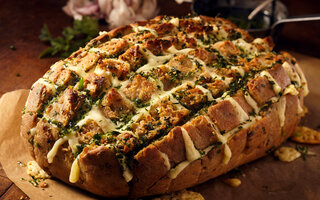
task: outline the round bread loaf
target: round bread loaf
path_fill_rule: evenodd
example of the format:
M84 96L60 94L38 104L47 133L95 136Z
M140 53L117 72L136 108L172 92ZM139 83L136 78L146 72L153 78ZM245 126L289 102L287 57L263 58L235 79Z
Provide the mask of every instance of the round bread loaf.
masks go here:
M220 175L238 166L263 156L286 140L293 132L303 112L303 98L308 92L307 83L303 73L293 57L286 53L274 53L272 38L254 39L245 31L240 29L225 19L200 16L194 17L189 16L182 18L160 16L148 21L144 21L122 27L108 32L104 32L66 59L59 61L50 67L49 71L32 86L25 108L22 120L21 134L30 153L42 168L53 176L67 183L105 197L119 197L123 196L138 197L166 193L193 186Z

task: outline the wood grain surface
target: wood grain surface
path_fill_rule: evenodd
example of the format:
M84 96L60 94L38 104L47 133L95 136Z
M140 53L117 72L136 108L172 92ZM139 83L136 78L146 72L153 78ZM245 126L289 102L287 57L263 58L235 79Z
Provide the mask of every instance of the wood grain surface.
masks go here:
M48 0L44 1L38 0L0 0L0 92L0 96L9 91L25 88L26 89L30 88L33 83L46 72L53 63L58 60L57 58L43 59L38 59L39 55L47 46L38 39L42 25L47 24L53 35L57 36L64 27L72 25L72 19L63 13L61 9L66 2L65 0ZM295 24L285 28L282 37L281 48L292 49L300 52L304 50L308 53L320 57L319 51L320 43L319 39L320 33L320 24L303 25L307 28L297 30ZM8 179L0 163L0 200L7 199L29 199L26 195ZM283 1L288 5L290 12L294 14L320 13L320 6L318 0L308 0L304 1L294 0L287 0ZM190 11L190 4L177 5L172 1L165 1L159 0L160 14L177 15L184 15ZM305 36L309 33L315 35L304 40L300 38ZM311 47L302 46L305 40ZM11 44L15 47L15 51L10 48Z

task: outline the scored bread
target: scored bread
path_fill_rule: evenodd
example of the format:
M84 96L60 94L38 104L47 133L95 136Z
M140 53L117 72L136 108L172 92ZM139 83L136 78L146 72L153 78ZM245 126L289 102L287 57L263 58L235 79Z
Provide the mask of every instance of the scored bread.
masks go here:
M126 196L137 197L167 193L196 185L222 174L236 167L265 155L291 136L303 113L303 99L308 93L307 83L302 71L294 58L286 52L277 53L273 51L273 43L271 37L254 39L245 31L238 28L226 19L201 16L180 18L164 16L160 16L148 21L143 21L115 29L109 32L104 32L66 59L53 64L45 75L32 86L22 117L21 134L29 151L41 167L51 175L67 183L105 197L117 197Z

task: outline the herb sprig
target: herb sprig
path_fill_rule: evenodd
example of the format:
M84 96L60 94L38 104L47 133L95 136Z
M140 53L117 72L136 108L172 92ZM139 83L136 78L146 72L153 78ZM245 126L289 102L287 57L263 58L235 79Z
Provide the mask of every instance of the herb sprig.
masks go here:
M66 58L72 53L77 50L81 47L85 46L86 43L98 35L99 29L98 21L96 19L88 17L83 17L82 20L74 20L73 27L67 27L63 29L62 34L64 36L53 37L50 32L48 27L45 23L41 30L41 34L39 35L39 39L44 42L49 42L51 46L43 51L40 55L39 58L52 57L57 57Z
M308 146L296 145L295 149L302 154L301 155L301 156L303 160L306 160L308 153Z

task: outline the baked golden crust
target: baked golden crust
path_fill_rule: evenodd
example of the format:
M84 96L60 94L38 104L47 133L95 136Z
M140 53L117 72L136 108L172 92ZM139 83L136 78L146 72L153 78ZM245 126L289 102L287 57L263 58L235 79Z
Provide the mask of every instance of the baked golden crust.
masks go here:
M286 53L278 54L272 51L273 43L270 38L254 39L245 31L236 27L228 20L203 16L179 18L160 16L149 21L139 22L103 33L66 59L55 63L45 75L32 86L22 119L21 134L31 154L44 170L65 182L105 197L117 197L126 196L137 197L167 193L196 185L264 155L290 137L298 123L302 113L303 99L308 92L305 77L293 57Z

